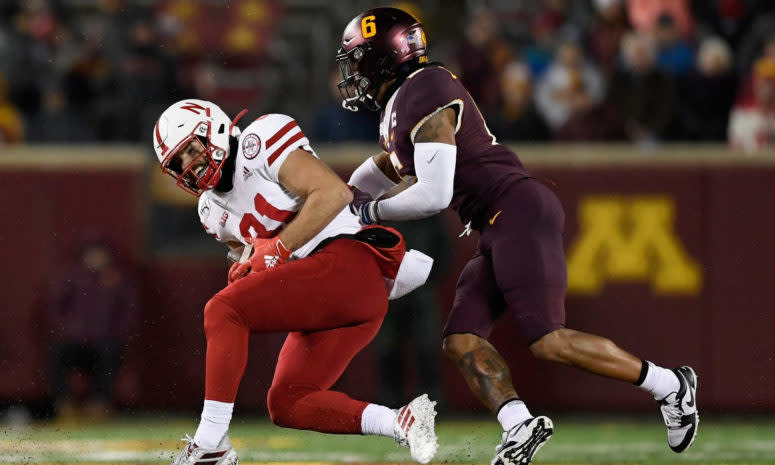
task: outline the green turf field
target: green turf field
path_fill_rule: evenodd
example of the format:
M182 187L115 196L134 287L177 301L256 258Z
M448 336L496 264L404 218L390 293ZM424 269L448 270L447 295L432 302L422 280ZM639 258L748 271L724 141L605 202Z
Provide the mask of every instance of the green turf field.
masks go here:
M534 463L557 464L775 464L775 421L712 421L703 419L698 437L693 447L681 455L671 452L664 441L665 432L658 417L649 421L578 419L555 416L556 434L539 453ZM172 419L160 416L95 422L37 424L23 428L0 426L0 463L25 464L58 463L116 463L149 464L169 463L174 451L183 443L176 440L186 433L194 434L195 419ZM407 449L399 448L388 438L326 435L278 428L263 419L245 420L236 419L231 430L231 437L243 464L275 462L320 463L411 463ZM433 463L488 463L499 434L499 426L493 421L442 421L437 427L441 447Z

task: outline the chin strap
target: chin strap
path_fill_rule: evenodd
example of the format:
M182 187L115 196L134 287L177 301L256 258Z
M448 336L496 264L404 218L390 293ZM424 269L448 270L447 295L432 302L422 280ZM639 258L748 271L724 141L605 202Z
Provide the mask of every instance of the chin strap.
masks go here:
M238 113L231 123L229 129L229 134L232 136L237 137L240 135L241 131L238 127L235 126L238 121L247 113L247 109L243 109L240 113ZM236 133L234 133L234 129L236 129Z

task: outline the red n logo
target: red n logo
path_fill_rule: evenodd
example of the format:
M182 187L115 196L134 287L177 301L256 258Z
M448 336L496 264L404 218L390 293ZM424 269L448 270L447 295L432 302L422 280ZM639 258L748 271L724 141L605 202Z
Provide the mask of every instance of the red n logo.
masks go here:
M205 113L207 117L210 117L210 109L202 106L196 103L191 102L187 102L186 105L181 106L181 109L185 109L193 112L198 115L200 114L198 110L204 110Z

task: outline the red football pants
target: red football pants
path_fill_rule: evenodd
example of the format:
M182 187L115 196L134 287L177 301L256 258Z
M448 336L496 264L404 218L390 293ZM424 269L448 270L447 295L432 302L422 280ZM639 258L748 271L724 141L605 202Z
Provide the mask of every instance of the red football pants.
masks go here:
M361 413L368 403L354 400L343 393L329 390L355 355L369 343L377 333L387 310L387 291L373 251L368 246L355 240L341 239L333 242L311 256L250 275L236 281L215 295L205 306L204 323L207 340L205 399L233 403L247 362L249 333L290 331L281 351L267 400L270 416L275 424L286 427L332 433L360 433Z

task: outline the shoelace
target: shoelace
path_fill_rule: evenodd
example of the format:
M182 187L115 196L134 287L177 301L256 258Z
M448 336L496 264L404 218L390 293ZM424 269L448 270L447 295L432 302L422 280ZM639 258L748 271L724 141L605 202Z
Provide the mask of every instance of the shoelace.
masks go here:
M179 440L183 441L187 443L185 447L186 448L188 449L187 452L186 456L190 456L190 455L192 451L195 446L194 440L189 434L185 434L185 437Z
M665 422L667 426L680 426L683 413L681 409L678 401L675 403L671 403L663 406L663 411L665 414Z
M501 444L495 446L496 453L498 453L504 448L507 443L510 436L511 431L514 430L514 437L520 429L526 425L529 420L527 420L508 431L504 431L502 435L502 440Z

